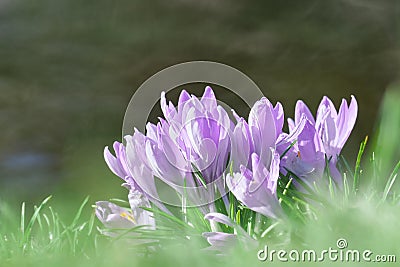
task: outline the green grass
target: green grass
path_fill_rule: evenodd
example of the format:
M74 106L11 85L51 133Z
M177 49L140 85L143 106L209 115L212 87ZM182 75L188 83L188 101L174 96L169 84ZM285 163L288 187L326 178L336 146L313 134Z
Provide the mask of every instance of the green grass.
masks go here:
M216 256L203 250L207 245L200 237L198 232L163 214L154 215L163 223L156 232L135 229L122 233L119 237L111 239L101 235L96 228L101 227L93 215L82 217L82 210L92 211L86 198L70 221L62 221L50 205L50 196L38 206L32 209L32 216L26 217L29 208L23 203L20 219L16 210L11 212L5 203L1 204L0 245L0 266L106 266L114 264L121 266L188 266L204 266L217 261L223 266L240 266L258 263L256 253L259 249L245 250L240 246L226 256ZM303 210L304 221L291 220L287 225L277 221L262 232L260 245L266 244L272 248L322 249L335 246L336 239L345 238L352 249L369 249L375 253L400 255L398 244L400 237L398 227L400 196L391 191L395 175L390 177L383 197L374 191L360 193L356 196L337 193L333 197L328 194L325 201L329 204L311 211L312 216L305 216L307 212ZM160 239L161 241L148 247L135 244L129 232L139 232L143 234L142 238ZM191 240L184 239L185 235L192 235Z

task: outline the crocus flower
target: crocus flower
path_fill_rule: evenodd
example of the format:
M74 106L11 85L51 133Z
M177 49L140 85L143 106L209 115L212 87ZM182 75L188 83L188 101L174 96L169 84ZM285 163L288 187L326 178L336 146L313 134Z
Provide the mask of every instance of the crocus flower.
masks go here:
M336 110L331 100L325 96L322 100L319 106L316 117L315 127L317 132L321 139L325 149L325 152L329 161L330 172L333 178L337 180L342 177L336 167L338 157L354 126L356 121L358 108L357 102L353 95L351 98L350 106L344 98L338 112Z
M233 132L232 145L232 156L233 164L232 173L227 174L226 181L228 187L238 200L251 209L264 215L275 218L280 216L280 206L276 195L277 185L277 181L279 177L279 165L280 161L279 156L276 152L276 141L282 132L283 122L283 108L279 102L274 108L267 98L263 98L257 101L250 111L248 122L236 115L238 122Z
M127 178L127 183L139 186L139 191L144 193L150 200L156 204L158 204L158 194L156 189L154 177L144 150L146 136L136 129L132 136L125 136L126 144L126 159L128 168L130 176L128 180Z
M352 95L350 105L343 99L338 112L329 97L324 96L318 108L315 120L308 107L300 100L296 103L295 114L295 120L288 119L289 129L291 134L295 132L300 132L299 144L293 147L292 152L287 156L292 158L284 161L289 163L286 167L291 170L297 175L302 176L306 170L301 170L302 167L317 170L316 173L321 175L321 164L322 158L321 153L329 162L329 170L332 177L338 182L341 180L341 175L336 166L339 155L353 128L356 121L358 108L356 99ZM298 157L299 164L291 164L296 153Z
M147 163L147 160L144 152L145 136L136 129L133 136L125 136L126 143L126 147L121 143L115 141L113 147L115 152L115 156L111 154L108 147L105 147L104 152L104 157L107 164L111 171L125 181L124 186L132 192L141 192L145 197L151 201L164 211L169 212L164 205L160 203L154 180L153 174Z
M187 167L186 171L193 171L192 164L202 173L205 180L208 183L220 178L225 169L228 159L230 148L230 135L234 126L227 113L217 102L211 87L207 86L200 100L195 96L190 96L184 89L180 96L177 108L174 107L170 101L167 106L164 92L161 97L161 107L166 121L160 119L160 124L157 128L159 135L160 146L168 159L173 159L172 163L177 164L179 168Z
M126 157L126 151L125 147L122 143L115 141L113 145L114 153L115 151L115 156L111 153L107 145L104 149L104 158L110 170L116 175L126 182L123 185L129 189L142 190L133 179L132 179L128 165Z
M232 151L233 167L234 171L240 171L241 165L249 167L251 166L251 158L253 153L257 154L265 165L268 165L271 160L270 148L275 148L277 139L282 133L284 115L282 105L278 102L275 107L271 103L267 98L263 97L261 100L257 101L251 109L247 124L246 120L240 117L233 111L237 121L237 125L234 127L232 142Z
M147 160L153 174L178 191L183 191L183 186L190 188L197 187L198 195L191 199L200 203L208 203L214 200L215 195L212 190L202 190L201 183L209 184L214 182L220 191L224 189L222 176L227 165L228 161L231 143L231 133L234 126L227 113L216 101L215 95L210 87L206 87L203 95L200 100L195 96L191 96L185 91L181 92L177 108L170 102L166 103L165 92L161 96L161 106L165 119L161 119L157 125L148 124L145 148ZM205 181L200 181L192 176L194 172L199 172Z
M137 225L147 225L151 227L152 228L154 228L155 224L155 223L152 212L147 211L142 209L142 207L150 208L151 206L149 201L147 197L140 192L136 190L131 190L128 195L129 202L132 212L133 217L136 222Z
M97 201L96 204L96 214L97 218L101 221L106 228L115 229L127 229L131 228L135 226L135 222L131 211L127 209L121 207L111 202L105 201Z
M277 196L277 181L279 177L279 154L274 151L275 150L270 149L271 156L268 157L271 158L269 165L264 165L259 156L255 153L252 154L251 161L251 170L242 165L240 172L233 173L233 175L228 174L226 179L228 187L238 200L249 208L266 216L274 218L277 218L281 216L281 208Z
M151 228L155 226L155 222L151 212L141 209L141 207L150 207L150 204L147 198L140 192L135 190L136 191L130 191L129 196L130 209L123 208L111 202L105 201L100 201L96 202L96 208L95 212L97 217L103 224L106 228L111 229L129 229L139 225L148 226Z
M282 157L281 162L281 172L285 174L288 169L298 177L302 179L311 186L316 181L320 180L324 172L325 166L325 154L323 144L316 131L314 125L313 126L304 114L295 128L292 128L290 134L282 134L279 141L278 140L277 150Z
M215 231L215 232L204 232L202 236L206 238L210 245L207 249L216 251L225 252L230 249L234 248L236 245L241 244L246 249L252 249L258 246L258 242L249 236L247 232L242 228L225 215L220 213L209 213L205 215L205 219L206 219L213 223L221 223L234 228L234 234Z
M140 148L145 152L150 172L171 186L184 186L184 179L189 177L190 172L189 169L189 162L186 161L178 147L176 146L168 133L168 123L158 123L157 126L150 124L147 125L147 130L154 127L155 138L149 137L149 135L145 137L144 147Z

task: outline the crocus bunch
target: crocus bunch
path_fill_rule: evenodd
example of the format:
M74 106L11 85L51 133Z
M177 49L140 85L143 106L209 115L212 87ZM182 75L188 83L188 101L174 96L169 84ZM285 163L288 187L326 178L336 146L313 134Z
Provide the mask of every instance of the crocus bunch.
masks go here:
M230 119L229 114L219 105L211 88L206 86L203 96L199 98L182 90L176 108L171 102L167 103L165 94L161 94L161 107L165 118L160 118L158 124L147 123L145 135L135 128L133 135L125 137L126 145L115 141L114 146L115 157L106 146L104 153L105 160L112 172L124 181L123 185L129 190L129 208L124 208L110 202L102 201L96 203L96 215L107 229L130 229L136 226L141 226L151 230L156 230L163 220L157 220L157 215L162 214L167 218L173 217L191 228L197 228L196 221L188 217L186 208L197 209L202 216L202 233L211 245L210 249L219 250L239 241L243 241L250 247L275 220L284 220L287 215L285 200L287 192L301 192L312 189L315 184L333 184L340 191L344 172L338 168L339 155L353 128L357 117L357 103L353 95L349 105L344 98L338 111L328 97L323 98L314 117L303 101L299 100L296 105L294 120L288 119L289 132L283 132L284 112L281 103L273 105L265 96L254 104L247 119L241 117L232 109L234 121ZM170 205L159 196L158 181L176 192L181 201L182 212L178 215L172 211Z

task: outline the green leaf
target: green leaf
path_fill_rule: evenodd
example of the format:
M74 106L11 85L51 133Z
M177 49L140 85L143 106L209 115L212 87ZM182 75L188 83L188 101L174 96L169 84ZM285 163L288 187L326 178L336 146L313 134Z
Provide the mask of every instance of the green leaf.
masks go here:
M70 226L71 230L73 228L77 225L78 221L81 216L83 209L87 203L89 199L89 196L87 196L81 204L72 222Z
M207 189L207 185L205 180L199 169L192 163L191 164L194 171L193 172L193 173L196 179L195 180L195 181L199 180L205 189Z
M368 136L367 135L362 143L361 143L357 157L356 162L354 174L353 187L353 192L356 194L359 188L359 182L361 171L361 161L366 145L368 140Z
M26 228L24 228L24 232L22 241L21 246L22 247L26 244L30 236L33 226L36 221L38 217L40 212L45 205L50 200L52 196L48 196L50 197L45 198L39 206L34 212ZM23 210L25 210L25 206L23 203ZM22 220L21 221L22 223Z
M400 168L400 160L396 165L391 174L386 184L383 195L382 201L385 201L397 177L397 174Z
M287 149L286 147L286 149L282 154L280 157L281 160L288 152L297 142L297 140L293 141L288 147Z

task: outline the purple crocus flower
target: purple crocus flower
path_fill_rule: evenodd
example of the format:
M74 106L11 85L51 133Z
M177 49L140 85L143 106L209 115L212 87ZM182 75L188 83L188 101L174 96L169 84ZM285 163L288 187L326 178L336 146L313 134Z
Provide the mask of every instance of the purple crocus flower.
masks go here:
M300 99L296 104L294 121L288 118L290 134L281 139L284 141L280 144L281 151L285 149L284 145L290 145L290 141L294 141L293 136L298 136L298 142L283 160L283 166L292 171L301 178L312 172L315 178L322 176L324 167L325 157L329 160L329 170L332 177L338 182L341 180L341 175L336 166L339 155L353 128L356 121L358 108L356 99L352 95L350 105L343 99L338 112L329 97L324 96L319 106L315 119L306 105Z
M97 217L103 224L106 228L113 229L129 229L135 226L135 222L131 211L125 208L123 208L111 202L107 201L97 201L95 211Z
M336 110L331 100L325 96L322 100L319 106L316 117L315 128L323 143L327 157L330 160L329 165L331 174L336 180L342 177L336 167L338 157L354 126L356 121L358 109L357 101L354 96L351 96L350 106L344 98L338 112Z
M115 156L111 154L108 147L105 147L104 152L104 157L107 164L111 171L125 181L123 185L132 192L139 192L141 193L164 211L169 212L163 204L159 202L158 194L156 189L154 177L152 171L149 167L147 161L143 148L145 143L145 136L136 129L133 136L125 136L126 143L126 147L121 143L115 141L113 147L115 152Z
M135 129L133 136L125 136L126 144L126 160L130 176L127 180L127 183L138 186L140 192L142 192L152 200L157 200L158 196L155 184L154 176L150 167L144 151L144 147L146 138L141 132Z
M234 129L232 141L232 151L233 167L234 171L240 171L240 166L242 165L250 167L252 154L255 153L260 157L262 162L267 166L271 160L270 148L275 148L276 142L278 138L282 133L284 119L284 115L282 105L278 102L275 107L272 104L267 98L264 97L256 102L249 113L248 124L245 119L240 117L233 111L237 121L237 124Z
M158 123L157 126L148 123L147 128L150 133L145 139L144 146L140 149L144 150L147 160L149 168L152 172L151 173L173 187L176 186L182 187L184 184L184 179L189 177L189 165L178 148L173 141L171 137L168 133L168 129L169 125L166 123ZM152 130L154 130L154 137L149 137L153 135Z
M204 179L205 184L215 183L216 187L222 192L224 189L222 176L227 165L231 146L231 134L234 126L227 113L217 102L211 87L206 87L203 95L200 100L195 96L191 96L184 90L180 95L177 108L171 102L167 105L164 92L161 96L161 106L165 119L161 119L157 125L148 124L145 145L145 152L149 166L155 175L178 191L183 191L183 186L190 188L198 188L197 192L191 192L197 196L190 196L196 203L208 203L214 200L215 194L212 190L201 190L200 181L193 177L193 171L199 171Z
M106 228L111 229L129 229L141 225L145 226L146 225L152 228L155 226L155 222L151 212L141 209L141 207L150 207L150 204L147 198L140 192L135 190L130 190L129 197L130 209L123 208L111 202L105 201L100 201L96 202L96 207L95 212L97 217L103 224Z
M114 153L115 151L115 156L111 154L111 153L108 146L107 145L104 149L104 158L109 168L114 174L118 176L126 182L130 181L131 179L129 168L128 169L126 158L126 151L124 146L122 143L115 141L113 145ZM129 187L130 188L132 187L138 190L139 190L138 186L132 181L129 186L128 184L123 184Z
M274 151L275 150L270 149L271 156L268 157L271 158L270 164L266 166L261 161L259 156L255 153L252 154L251 163L251 170L242 165L240 172L233 173L233 175L228 174L226 179L228 187L238 200L249 208L266 216L273 218L279 218L282 214L280 205L277 196L277 181L279 177L279 154Z
M202 234L204 238L206 238L208 243L211 245L206 249L208 250L212 250L225 252L230 248L231 248L235 247L238 243L238 238L236 234L232 234L223 232L206 232Z
M284 120L284 115L282 105L278 102L274 108L272 104L267 98L263 97L263 98L256 102L250 111L248 120L249 128L252 139L254 146L254 152L258 154L261 158L264 152L269 151L269 148L274 148L278 136L282 133L282 129ZM267 152L268 156L270 154Z
M324 172L325 166L325 154L323 144L316 131L314 125L313 126L304 114L295 128L291 128L290 134L282 134L278 142L277 149L279 154L283 156L281 160L281 169L282 173L286 174L286 170L289 170L310 185L321 178ZM287 151L290 146L291 148Z
M161 106L165 119L161 120L157 128L159 135L160 146L168 159L179 168L189 172L193 170L192 163L202 173L206 182L209 183L221 177L225 169L229 154L230 148L230 135L234 126L227 113L217 102L213 91L211 87L207 86L200 100L195 96L190 96L184 89L181 93L176 109L171 102L167 105L164 92L161 96Z
M206 238L210 245L207 249L222 252L227 252L227 250L234 248L236 245L241 244L243 245L245 249L252 249L258 246L258 242L249 236L247 232L242 228L225 215L220 213L209 213L205 215L205 219L209 220L212 223L221 223L234 228L234 234L215 231L215 232L204 232L202 236Z
M203 96L199 99L183 90L180 96L177 108L170 102L166 104L165 92L161 97L161 106L165 119L161 118L157 126L149 122L146 126L146 136L135 129L134 135L125 137L127 143L126 148L118 142L114 143L115 158L106 147L104 154L106 161L112 171L124 180L126 186L142 192L153 202L165 211L165 207L157 200L159 199L155 185L154 175L179 192L190 191L191 200L203 204L212 202L215 198L214 185L210 187L214 190L201 190L201 183L214 183L222 195L224 195L224 182L222 177L228 162L231 145L231 134L234 126L225 110L218 105L213 91L210 87L206 87ZM194 178L193 172L200 172L204 180L199 182L198 177ZM190 190L198 187L199 190Z
M279 165L280 161L279 156L275 151L276 141L282 132L283 122L283 111L282 106L278 103L274 108L268 99L264 98L257 101L250 111L248 124L243 118L236 116L238 122L233 132L232 149L233 173L227 174L226 181L229 189L234 194L236 198L251 209L266 216L277 218L281 213L280 206L276 195L277 185L277 181L279 177Z

